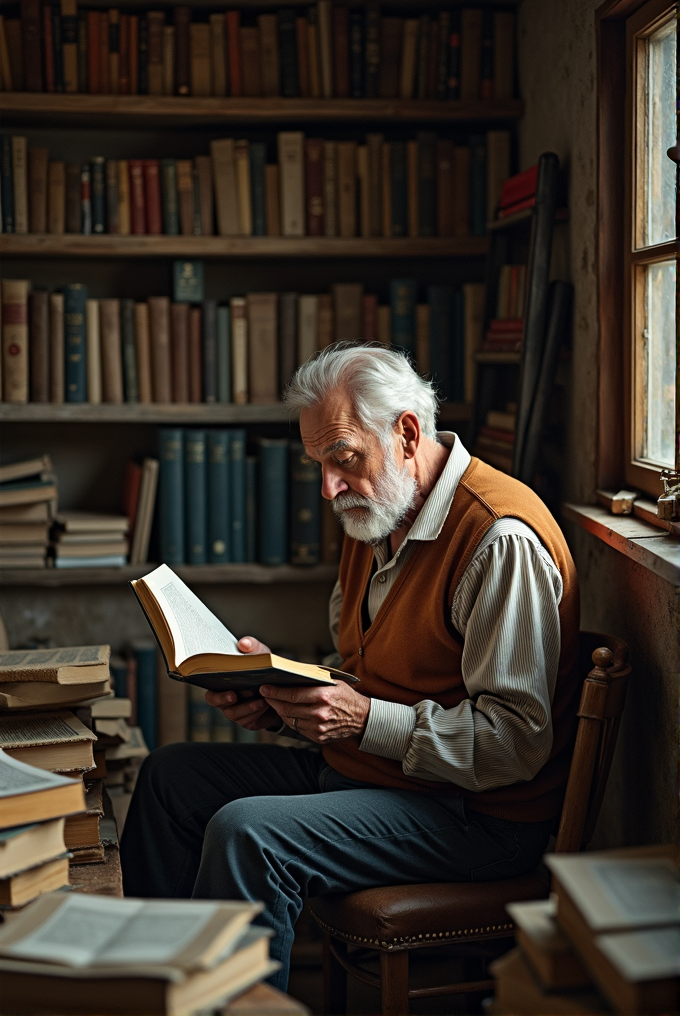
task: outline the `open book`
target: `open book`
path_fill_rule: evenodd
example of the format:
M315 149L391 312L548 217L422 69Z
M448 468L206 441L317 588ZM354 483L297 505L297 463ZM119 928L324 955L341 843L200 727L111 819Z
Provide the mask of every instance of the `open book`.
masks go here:
M236 638L167 565L163 564L144 578L130 582L158 642L170 677L214 691L255 689L265 683L284 685L326 685L334 683L332 675L351 683L357 680L353 676L329 667L298 662L273 654L244 654L238 650Z

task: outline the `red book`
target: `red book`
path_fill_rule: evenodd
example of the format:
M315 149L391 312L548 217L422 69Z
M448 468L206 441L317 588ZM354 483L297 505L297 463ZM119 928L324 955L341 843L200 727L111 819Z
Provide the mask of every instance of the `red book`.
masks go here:
M511 205L535 195L537 184L538 165L534 165L528 169L507 179L503 185L499 204L501 208Z
M306 233L310 236L322 236L324 232L324 206L323 202L324 172L324 143L322 139L307 139L305 143L306 169L305 175L306 207Z
M228 54L230 96L242 96L241 64L240 53L240 11L226 11L227 46Z
M162 233L162 221L159 160L144 160L143 166L144 170L144 191L146 207L146 232L151 235L158 235Z
M142 466L133 461L128 461L126 465L123 488L122 502L123 512L127 517L129 521L129 536L132 537L138 504L142 473Z
M311 97L311 93L309 73L308 34L308 20L305 16L296 18L296 34L298 69L300 96L304 98Z
M139 19L137 15L129 15L129 67L130 83L129 94L137 95L138 91L138 31Z
M513 318L509 319L492 319L489 323L489 332L516 332L521 333L523 330L524 322L523 318Z
M45 88L46 92L55 92L55 86L53 28L52 21L52 5L45 5L42 10L43 16L43 48L44 56Z
M503 208L499 208L498 217L500 219L513 215L521 211L535 207L536 200L535 195L528 198L507 206Z
M480 429L480 433L488 437L505 442L509 445L514 445L514 432L507 430L486 425L483 425Z
M362 336L364 342L373 342L378 340L377 319L377 313L378 299L377 294L364 294L362 301Z
M99 11L87 11L87 18L88 44L88 90L90 94L98 94L101 88L99 65L100 67L99 52Z
M145 197L143 164L142 160L128 160L130 180L130 202L131 234L142 235L146 233Z
M349 54L349 12L347 7L333 7L333 43L334 49L333 58L334 62L335 92L336 97L342 98L349 97L350 93Z
M130 94L130 48L129 25L130 15L121 12L119 20L119 94L125 95Z

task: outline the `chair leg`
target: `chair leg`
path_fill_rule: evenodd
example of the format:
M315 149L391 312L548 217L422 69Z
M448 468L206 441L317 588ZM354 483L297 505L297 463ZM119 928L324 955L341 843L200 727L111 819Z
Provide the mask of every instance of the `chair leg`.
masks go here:
M380 952L382 1011L382 1016L408 1016L409 1010L408 988L409 966L409 960L408 951Z
M347 973L335 957L331 949L331 936L327 933L323 933L323 1009L325 1016L344 1016L347 1009ZM334 945L339 952L346 953L347 948L345 944L338 941Z

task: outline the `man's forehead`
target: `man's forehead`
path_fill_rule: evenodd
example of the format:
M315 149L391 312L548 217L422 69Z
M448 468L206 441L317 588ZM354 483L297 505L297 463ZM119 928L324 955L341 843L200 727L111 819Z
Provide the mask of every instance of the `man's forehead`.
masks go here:
M300 415L300 426L302 442L307 450L322 455L348 447L356 445L360 438L360 432L356 420L348 414L339 419L310 419L305 416L307 411L303 410Z

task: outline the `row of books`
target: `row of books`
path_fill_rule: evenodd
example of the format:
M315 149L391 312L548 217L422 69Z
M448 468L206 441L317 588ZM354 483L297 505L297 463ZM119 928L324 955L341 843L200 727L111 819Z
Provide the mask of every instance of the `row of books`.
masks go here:
M254 293L232 298L226 306L209 299L196 306L162 297L150 297L146 303L125 299L89 299L85 285L72 284L53 294L39 288L31 292L29 280L2 280L3 400L7 402L174 403L275 403L297 367L334 341L376 341L408 351L422 374L431 375L447 401L472 401L474 390L474 358L480 342L483 290L481 284L465 284L461 289L437 285L420 288L416 279L391 280L388 305L378 304L378 295L364 293L363 284L338 283L327 294Z
M510 168L510 132L495 130L469 136L467 145L439 137L432 131L419 132L415 139L386 141L382 133L367 133L364 143L305 137L301 130L277 133L275 162L269 162L266 142L228 138L211 141L210 154L188 159L107 159L98 155L85 162L50 161L48 148L28 148L25 135L2 135L1 220L4 233L62 233L137 235L392 237L485 235L488 214L493 215Z
M241 10L211 13L206 21L192 21L192 8L178 5L170 14L156 10L140 14L118 10L78 10L76 0L41 4L39 0L21 0L21 19L5 18L0 24L0 83L6 91L211 96L269 96L325 98L511 99L514 93L514 13L466 8L407 18L382 15L378 0L368 0L363 11L321 0L301 14L290 8L242 19Z
M57 482L49 455L44 455L32 459L0 466L0 568L45 568L49 544L50 525L57 511Z
M516 410L516 403L507 403L504 410L491 410L487 412L484 423L481 427L475 441L473 453L480 458L501 471L511 474L515 436Z

